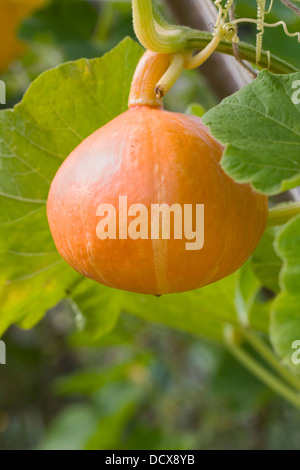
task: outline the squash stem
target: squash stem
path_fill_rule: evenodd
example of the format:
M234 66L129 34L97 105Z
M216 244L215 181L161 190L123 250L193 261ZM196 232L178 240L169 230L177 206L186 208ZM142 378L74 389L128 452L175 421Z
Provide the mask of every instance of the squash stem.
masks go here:
M165 74L169 68L172 61L172 55L159 54L147 50L138 64L132 81L129 99L129 107L138 106L148 106L160 108L163 106L162 100L162 96L157 93L156 87L160 80Z
M184 54L174 54L171 58L169 67L163 76L156 85L155 90L156 95L163 97L172 87L180 76L182 72L184 64Z
M129 107L136 106L147 106L161 108L163 107L162 98L171 88L179 77L183 69L185 57L185 54L160 54L149 51L146 51L139 62L132 81L129 99Z
M268 227L275 226L283 225L287 222L292 218L300 214L300 202L293 202L287 203L280 204L269 210L267 225Z
M241 334L245 339L256 351L270 366L280 374L282 378L286 380L289 384L299 391L300 391L300 382L298 378L291 372L287 368L282 365L271 349L258 335L251 332L245 329L239 330Z
M227 347L230 353L246 368L251 372L267 386L271 389L277 394L286 400L291 404L300 410L300 397L293 389L288 386L280 379L275 376L268 370L262 366L254 359L244 350L239 346L233 344L228 341L227 343Z
M207 32L197 30L186 27L169 24L159 16L153 7L152 0L132 0L133 18L134 29L137 37L140 42L145 48L158 53L166 54L183 53L187 52L192 53L192 51L205 49L213 40L214 36ZM262 51L260 65L264 67L270 66L269 71L273 73L292 73L298 71L299 69L272 55L270 65L269 62L269 56L267 52ZM256 48L253 46L240 41L239 48L240 58L254 64L256 63ZM234 53L231 42L224 37L217 46L216 51L234 56Z
M215 51L219 44L221 40L221 36L217 35L215 36L214 36L210 43L200 52L196 55L191 58L185 66L186 69L192 69L198 67L204 63L212 54Z
M185 37L183 33L183 28L160 23L155 19L152 0L132 0L133 22L135 33L141 44L147 49L161 53L175 53L184 50Z

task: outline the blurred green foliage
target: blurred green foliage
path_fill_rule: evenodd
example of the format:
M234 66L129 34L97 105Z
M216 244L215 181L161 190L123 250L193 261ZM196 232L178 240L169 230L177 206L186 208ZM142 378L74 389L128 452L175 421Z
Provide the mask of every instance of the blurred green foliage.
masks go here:
M114 332L91 344L89 337L76 330L72 313L64 303L50 312L36 328L26 333L13 326L5 336L8 354L8 365L1 368L0 379L0 449L38 448L43 449L134 449L298 449L300 436L299 417L290 406L278 399L217 345L201 342L191 337L123 314Z
M91 343L90 336L75 329L79 319L66 301L54 308L31 332L12 327L3 338L7 345L7 366L0 366L0 449L259 449L299 449L300 436L299 417L290 406L278 399L232 359L219 345L200 341L191 336L123 314L115 330L104 338ZM19 101L30 83L40 73L65 61L86 57L97 57L112 48L125 36L134 36L131 21L131 6L129 1L51 0L46 7L24 22L18 34L30 45L25 55L13 64L1 78L8 84L8 107ZM206 110L216 104L215 95L197 71L185 72L166 99L166 106L173 111L184 111L192 103L200 103ZM300 67L299 45L296 39L288 38L282 33L277 34L281 27L265 31L265 47ZM271 244L264 242L275 235L270 230L265 236L252 262L257 275L264 285L275 291L279 290L276 276L268 271L266 253ZM274 10L267 20L273 22L285 17L291 31L299 29L300 21L279 3L275 1ZM261 310L254 309L255 321L264 332L268 323L268 303L260 303ZM238 16L255 16L255 0L239 2ZM248 26L241 29L241 37L249 42L255 42L255 27ZM272 260L279 270L281 263L276 253L272 251ZM251 292L244 292L242 279L240 286L244 298L251 298Z
M29 49L20 59L12 64L9 71L1 76L7 85L8 102L7 107L11 106L19 101L33 79L44 71L70 60L76 60L83 57L90 58L99 57L114 47L126 36L136 39L133 31L130 1L100 0L49 0L48 4L42 9L37 11L32 17L25 20L20 28L19 36L29 44ZM183 112L191 102L201 102L206 110L217 103L213 91L208 89L204 80L197 71L185 71L166 99L166 106L171 110Z

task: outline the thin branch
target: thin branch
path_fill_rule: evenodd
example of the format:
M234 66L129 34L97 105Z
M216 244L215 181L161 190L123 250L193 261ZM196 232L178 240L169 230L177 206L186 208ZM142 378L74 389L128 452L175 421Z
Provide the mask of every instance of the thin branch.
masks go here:
M280 0L281 2L282 3L287 7L296 13L296 15L300 16L300 8L295 5L289 0Z
M258 74L253 68L240 58L239 47L237 43L233 42L232 44L233 50L233 54L235 58L242 66L245 69L249 72L252 77L252 78L256 78ZM234 21L236 19L235 10L235 3L233 3L230 8L229 17L230 21Z

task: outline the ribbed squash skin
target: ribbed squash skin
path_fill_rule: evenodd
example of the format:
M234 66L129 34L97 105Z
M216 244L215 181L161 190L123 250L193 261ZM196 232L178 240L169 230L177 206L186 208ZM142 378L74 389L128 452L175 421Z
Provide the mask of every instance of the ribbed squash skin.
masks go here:
M208 132L200 118L170 112L146 106L135 106L97 131L81 143L64 162L55 177L50 190L48 202L48 219L55 244L62 257L78 272L105 285L134 292L159 295L196 289L218 280L234 272L247 260L256 247L265 229L268 207L267 197L257 193L248 185L235 183L221 168L220 163L223 148ZM98 240L95 229L100 218L96 216L97 207L104 203L112 204L118 209L119 195L128 196L128 205L142 203L150 209L151 204L160 203L175 204L205 204L205 236L204 247L198 251L186 251L186 239L178 240Z
M0 22L1 20L0 37L1 50L0 57L0 73L5 71L13 60L17 58L25 49L25 45L17 38L17 31L23 19L25 19L31 12L45 3L45 0L0 0Z

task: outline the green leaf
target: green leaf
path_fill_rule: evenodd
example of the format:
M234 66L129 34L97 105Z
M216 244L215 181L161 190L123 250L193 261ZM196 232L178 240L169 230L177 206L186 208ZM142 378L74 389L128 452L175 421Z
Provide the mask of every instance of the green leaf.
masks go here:
M100 44L93 42L95 30L97 26L98 16L96 5L85 0L52 0L41 9L35 12L33 16L25 20L22 25L19 34L21 38L27 41L33 41L40 43L51 44L56 44L60 51L66 59L73 60L83 57L97 57L99 54ZM72 4L70 11L70 2Z
M299 365L294 365L292 361L293 349L293 342L300 340L300 313L299 309L300 303L300 252L299 248L300 244L300 216L291 220L280 232L276 240L276 249L278 253L284 261L280 276L280 283L283 290L277 297L273 304L272 311L270 334L273 346L284 362L298 373L300 373Z
M96 431L91 437L85 445L85 450L98 450L113 449L122 446L124 431L128 428L129 422L133 420L141 397L141 390L133 384L124 382L109 385L100 391L98 409L99 419Z
M21 102L14 109L0 112L0 162L1 166L0 187L1 210L0 219L0 301L1 305L0 334L12 323L18 322L25 327L30 327L40 319L46 311L72 292L72 287L82 280L86 281L62 261L55 248L48 226L45 207L50 183L62 162L77 145L87 136L127 109L127 103L131 80L142 50L136 43L126 38L120 45L102 58L91 60L84 59L74 62L67 63L57 68L46 72L34 81ZM114 300L108 302L109 312L104 316L103 300L91 319L91 304L83 301L78 286L74 296L83 308L87 307L88 317L87 325L93 323L94 329L97 317L99 322L98 331L107 331L115 321L117 308L114 304ZM111 289L108 294L113 298L117 293ZM91 287L90 295L94 295L97 287Z
M282 267L282 261L274 249L274 242L278 229L273 227L266 230L258 246L255 251L251 260L251 265L255 274L263 286L271 290L276 293L280 291L279 284L279 274Z
M146 366L148 361L144 360L132 360L122 363L99 369L91 370L86 370L82 372L77 372L60 378L55 381L55 391L60 395L84 395L88 396L93 395L105 386L111 383L123 381L130 379L130 375L132 371L141 369L147 371Z
M300 374L300 369L298 364L293 364L292 360L294 351L293 346L294 341L300 341L300 315L299 311L300 299L300 294L291 295L285 291L278 296L273 305L272 312L270 333L270 337L274 348L285 364L294 370L298 374Z
M66 406L58 416L51 424L46 435L43 439L38 448L40 450L82 450L85 444L97 429L97 415L95 415L95 411L90 404L75 404Z
M242 266L242 268L238 271L237 278L237 282L235 296L235 304L238 314L240 322L243 326L247 327L250 325L249 316L249 312L255 299L255 297L259 290L261 286L258 280L253 273L251 266L249 261Z
M249 321L250 326L251 325L252 329L269 335L270 321L271 310L272 304L272 300L264 301L260 301L257 299L255 299L248 313Z
M185 114L189 114L194 115L200 117L201 117L205 114L205 110L203 106L197 103L193 103L189 105L185 112Z
M113 383L109 383L102 387L89 403L68 405L53 421L39 446L39 450L100 450L118 448L123 445L124 437L124 432L132 420L135 414L141 398L141 390L133 383L126 380Z
M222 160L222 165L225 170L232 178L241 183L250 182L257 190L267 194L276 194L300 185L300 104L294 104L293 97L296 91L292 84L300 79L300 72L288 75L273 75L265 70L259 74L258 78L238 92L223 100L221 104L207 112L203 117L203 122L210 127L212 134L226 146Z
M84 312L84 326L85 332L89 335L90 339L96 340L101 337L109 333L115 326L122 309L124 292L122 291L110 289L87 279L85 279L72 290L71 307L76 315L78 308L80 312Z
M222 358L212 382L211 387L212 393L221 399L219 400L226 401L226 408L230 407L237 411L237 409L249 410L253 408L254 404L257 406L265 389L261 382L258 380L229 353L225 353Z
M300 215L290 221L279 233L275 242L275 249L284 262L282 270L280 274L280 280L281 288L286 290L292 294L300 293L300 252L299 248L300 244Z
M79 43L90 38L97 24L97 11L95 6L86 1L78 0L72 2L72 14L70 14L70 0L53 0L47 5L33 14L32 18L26 19L23 24L20 32L22 39L32 39L37 36L46 35L54 36L59 42L70 42L74 41Z
M271 302L261 298L262 286L261 282L258 279L253 272L251 260L250 260L237 272L237 280L235 296L235 304L240 322L241 326L248 327L256 331L262 332L267 334L269 330L270 318L270 310Z
M225 324L229 323L233 325L238 325L238 318L234 303L237 275L236 273L218 282L194 291L178 294L173 294L160 297L148 296L128 293L125 298L124 312L133 314L150 322L161 323L170 327L184 331L195 335L199 335L215 341L223 342L223 331Z

